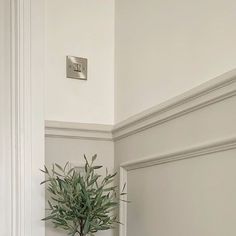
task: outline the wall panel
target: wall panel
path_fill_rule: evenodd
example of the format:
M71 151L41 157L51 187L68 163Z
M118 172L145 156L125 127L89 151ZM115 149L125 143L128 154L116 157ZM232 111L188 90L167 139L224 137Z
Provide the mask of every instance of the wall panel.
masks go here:
M236 217L235 213L236 205L235 197L236 193L235 183L236 179L235 171L236 165L236 130L235 126L236 116L235 76L233 76L230 84L224 86L224 90L220 99L212 99L214 93L219 94L222 86L215 89L207 89L200 95L196 95L197 88L192 90L188 94L184 94L171 100L150 111L142 113L128 119L115 127L113 132L115 140L115 168L121 168L120 176L121 186L127 182L127 188L129 204L122 203L120 210L120 219L124 224L120 229L120 236L138 236L149 235L176 236L201 235L205 236L214 235L235 235L236 231L234 224ZM196 107L198 100L204 98L205 105ZM226 98L223 94L230 94ZM218 80L226 80L222 77Z
M235 169L236 165L235 150L231 150L185 160L184 160L128 171L128 198L133 202L128 205L127 236L140 236L145 235L154 236L158 235L167 236L200 236L207 236L211 235L218 236L227 235L232 236L236 234L235 222L236 216L236 187L235 183L236 175Z

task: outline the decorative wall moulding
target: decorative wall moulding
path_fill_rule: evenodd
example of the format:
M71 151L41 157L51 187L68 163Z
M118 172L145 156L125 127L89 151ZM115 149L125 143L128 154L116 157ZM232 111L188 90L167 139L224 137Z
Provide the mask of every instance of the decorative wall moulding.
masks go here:
M113 126L111 125L88 124L53 121L46 121L46 137L57 137L80 138L103 140L113 140L115 141L145 130L164 123L184 115L232 97L236 95L236 70L232 70L193 89L154 107L127 119Z
M1 224L1 234L6 227L8 229L7 233L2 235L21 236L40 236L44 234L44 223L39 220L44 215L44 190L38 185L44 177L38 170L44 163L44 150L43 101L41 97L43 96L44 65L44 1L18 0L9 0L9 11L5 14L9 17L10 29L10 55L6 55L6 60L10 59L10 85L5 92L9 93L11 113L2 115L7 117L11 124L11 128L9 134L11 141L11 150L9 150L10 168L5 167L9 177L9 184L11 188L10 197L10 204L5 206L10 218L8 223L6 218ZM4 24L8 25L8 19Z
M236 69L222 75L188 91L148 110L147 110L125 120L115 125L112 132L114 140L118 140L139 132L143 131L147 129L171 120L181 116L226 99L236 95Z
M121 167L128 171L137 169L144 168L151 166L163 164L171 162L176 161L202 156L210 154L229 150L234 149L236 149L236 136L232 137L231 137L207 143L205 143L195 146L184 149L173 151L169 153L157 154L133 161L127 162L121 164Z
M76 123L71 122L51 121L46 121L45 124L45 136L48 137L68 138L81 139L99 140L104 141L111 141L113 140L111 131L112 127L111 125L94 124Z
M228 138L196 146L186 149L179 150L169 153L157 154L152 156L148 156L141 159L128 162L121 164L120 169L120 186L121 190L125 185L125 192L128 193L128 188L127 187L129 184L127 176L129 171L138 169L145 168L156 165L159 165L171 162L178 161L186 159L199 157L203 158L209 154L221 152L236 149L236 136ZM120 227L120 236L127 236L127 203L123 202L123 201L127 201L127 195L123 195L120 204L120 217L119 221L123 223Z

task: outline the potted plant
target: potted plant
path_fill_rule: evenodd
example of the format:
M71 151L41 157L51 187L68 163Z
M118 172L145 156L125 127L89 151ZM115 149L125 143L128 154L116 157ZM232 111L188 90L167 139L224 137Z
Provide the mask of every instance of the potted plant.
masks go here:
M93 165L97 155L94 155L90 164L84 155L85 161L84 171L79 171L74 168L68 168L68 163L63 167L57 164L53 164L50 172L46 166L45 166L44 170L40 170L46 174L46 179L41 184L47 183L46 191L48 191L50 198L48 202L49 208L49 214L42 220L51 220L55 227L63 229L67 231L69 235L77 235L81 236L92 235L96 232L102 230L107 230L113 228L116 223L119 223L115 214L114 216L114 210L119 206L119 195L117 198L116 189L117 186L112 186L116 173L110 175L106 169L106 176L104 177L95 172L102 167L102 166ZM121 195L125 194L122 189Z

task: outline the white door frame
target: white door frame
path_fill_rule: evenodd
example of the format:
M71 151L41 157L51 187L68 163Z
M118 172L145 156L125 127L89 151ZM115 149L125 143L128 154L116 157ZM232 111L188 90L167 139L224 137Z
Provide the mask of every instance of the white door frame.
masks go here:
M6 236L42 236L45 234L44 225L40 220L44 215L44 189L39 184L43 177L39 170L44 165L44 103L43 99L44 89L44 0L6 0L5 3L10 5L5 8L10 12L5 16L11 18L9 20L9 48L1 58L1 65L5 57L9 59L9 70L2 74L0 90L2 100L5 112L1 113L0 126L2 134L0 142L3 152L0 152L3 165L1 168L7 170L0 174L6 181L3 184L3 188L6 192L2 197L6 203L0 216L0 218L7 216L5 223L0 230Z

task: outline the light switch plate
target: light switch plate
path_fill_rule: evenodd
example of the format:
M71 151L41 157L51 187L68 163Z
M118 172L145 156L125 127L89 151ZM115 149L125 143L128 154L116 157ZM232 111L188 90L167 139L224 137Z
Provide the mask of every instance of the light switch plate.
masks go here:
M88 59L79 57L71 56L67 56L66 63L67 61L67 78L77 79L86 80L87 80L87 60Z

